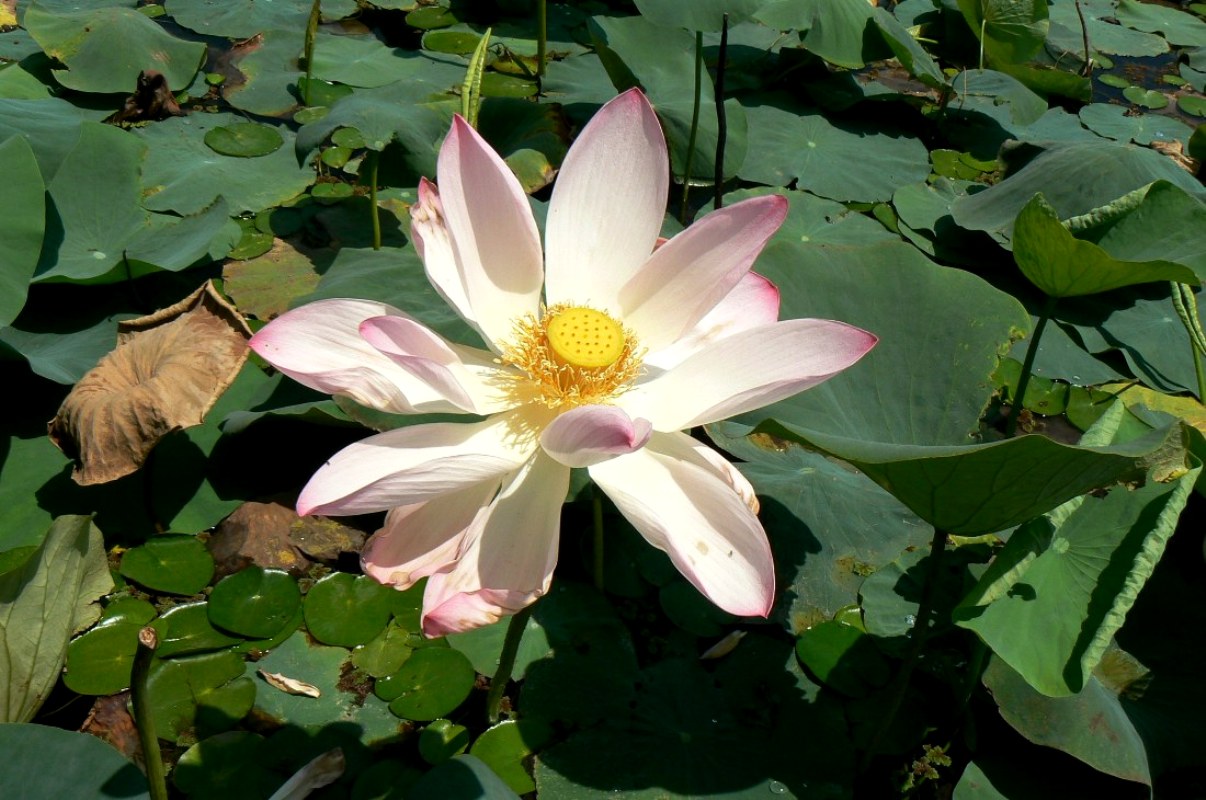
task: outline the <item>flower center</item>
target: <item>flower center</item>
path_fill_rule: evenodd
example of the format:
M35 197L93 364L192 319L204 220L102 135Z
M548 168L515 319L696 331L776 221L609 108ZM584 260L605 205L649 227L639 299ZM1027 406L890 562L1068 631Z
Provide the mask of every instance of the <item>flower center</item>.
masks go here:
M501 361L517 367L527 376L515 390L535 394L537 400L552 408L565 408L607 402L624 391L641 373L642 355L634 335L606 313L589 307L561 304L544 309L539 319L531 315L515 320L513 341L504 347Z
M553 351L565 364L575 367L595 369L613 364L622 356L626 342L622 326L605 314L587 307L575 306L564 309L549 319L547 326L547 339Z

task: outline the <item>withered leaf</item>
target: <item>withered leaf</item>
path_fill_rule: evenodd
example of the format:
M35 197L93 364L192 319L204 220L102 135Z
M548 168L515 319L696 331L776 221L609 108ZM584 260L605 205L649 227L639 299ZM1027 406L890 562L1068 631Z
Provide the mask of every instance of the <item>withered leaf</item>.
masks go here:
M209 282L179 303L148 316L119 323L118 345L74 386L48 427L51 440L77 464L72 477L81 486L113 481L140 468L157 442L170 432L200 424L211 407L234 380L248 355L247 340L252 332L239 314Z
M159 72L152 70L143 70L138 77L135 93L125 100L122 108L104 121L116 124L128 124L162 120L172 116L185 116L169 88L166 78Z
M258 672L272 687L290 694L316 698L321 696L321 691L314 685L276 673L269 672L259 668Z

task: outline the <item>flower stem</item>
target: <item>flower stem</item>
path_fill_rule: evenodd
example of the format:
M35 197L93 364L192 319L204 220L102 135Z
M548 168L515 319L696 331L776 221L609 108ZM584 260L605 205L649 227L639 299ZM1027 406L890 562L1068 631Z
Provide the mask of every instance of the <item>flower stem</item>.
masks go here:
M500 718L500 706L507 684L510 680L520 642L534 607L533 603L512 616L509 622L497 669L492 679L487 697L487 717L490 725L496 724Z
M860 771L866 773L883 738L893 724L907 693L912 675L919 661L929 635L937 586L940 581L943 558L948 537L946 532L936 528L931 543L928 569L913 629L913 638L904 662L894 681L893 692L881 722L869 742L861 763Z
M1058 298L1049 295L1040 314L1024 359L1016 393L1006 422L1005 437L1013 437L1016 431L1017 420L1022 408L1026 390L1030 381L1033 364L1042 335L1048 321L1054 313Z
M537 95L542 94L542 82L545 71L545 66L547 42L547 0L537 0L537 58L536 73Z
M597 485L593 488L592 509L593 531L593 576L595 588L602 593L605 587L604 552L605 543L604 539L603 510L603 494Z
M380 250L382 244L377 192L379 156L376 151L369 150L366 156L369 170L369 192L372 232L373 250Z
M158 644L157 631L148 625L138 632L138 644L133 665L131 682L133 707L133 713L143 752L150 797L154 800L167 800L168 796L163 762L153 719L148 691L148 677L155 650Z
M1206 336L1200 322L1196 300L1191 287L1185 284L1171 282L1173 305L1189 336L1198 387L1199 402L1206 405L1206 368L1203 363L1203 357L1206 352Z
M727 141L727 123L724 105L724 93L725 65L727 50L728 24L728 15L726 12L723 16L716 76L714 91L717 117L717 139L714 180L714 208L719 210L722 206L722 200L724 169L724 153Z
M683 184L680 214L680 222L685 226L687 222L689 200L690 178L697 137L702 93L703 36L701 31L696 31L695 38L694 90L692 119L689 134L687 152L685 158L682 180Z

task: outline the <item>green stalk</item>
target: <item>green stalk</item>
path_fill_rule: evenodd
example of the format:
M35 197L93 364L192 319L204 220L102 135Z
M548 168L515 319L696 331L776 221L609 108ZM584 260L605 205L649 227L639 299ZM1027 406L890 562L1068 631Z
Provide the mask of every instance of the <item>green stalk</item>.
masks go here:
M893 691L881 723L872 736L861 762L860 771L866 773L883 738L893 724L907 693L910 681L928 639L937 586L940 580L943 558L948 537L944 531L935 529L929 556L930 561L913 629L914 636L902 667L895 677Z
M1058 300L1055 296L1049 296L1040 314L1024 359L1016 393L1006 423L1005 435L1010 438L1015 434L1018 417L1021 411L1026 389L1030 381L1033 364L1041 337L1047 323L1053 314Z
M507 683L510 681L519 645L535 604L528 606L512 616L509 622L497 669L492 679L487 698L487 717L490 725L498 724L500 717L500 707Z
M683 184L680 215L680 222L685 226L687 222L690 182L690 178L697 137L701 103L702 83L702 66L703 62L702 51L703 37L701 31L697 31L695 37L694 89L692 121L690 126L688 144L683 173Z
M603 510L603 493L596 484L593 489L592 509L593 529L593 578L596 589L603 593L605 585L604 552L605 543L604 539Z
M306 83L303 95L303 103L307 106L311 106L311 89L313 78L312 72L314 48L318 26L321 19L321 0L314 0L312 6L305 31L304 46L305 73Z
M719 47L719 57L714 88L717 119L717 141L714 176L714 208L718 210L722 207L724 153L727 141L727 120L724 106L725 78L725 65L727 54L728 24L729 17L726 12L722 18L722 26Z
M133 713L143 752L150 797L154 800L168 800L164 767L158 740L155 730L148 690L148 679L150 668L158 642L157 631L148 625L138 632L138 644L133 665L131 680Z
M373 250L381 250L382 238L378 207L378 176L379 154L375 151L369 150L366 156L368 163L369 192Z
M1195 296L1191 287L1185 284L1171 282L1171 288L1174 307L1189 336L1198 387L1199 402L1206 405L1206 367L1203 362L1203 357L1206 353L1206 334L1201 325Z
M547 45L547 0L538 0L537 5L538 23L537 42L537 63L536 70L537 92L539 96L542 92L542 81L545 71L545 65Z

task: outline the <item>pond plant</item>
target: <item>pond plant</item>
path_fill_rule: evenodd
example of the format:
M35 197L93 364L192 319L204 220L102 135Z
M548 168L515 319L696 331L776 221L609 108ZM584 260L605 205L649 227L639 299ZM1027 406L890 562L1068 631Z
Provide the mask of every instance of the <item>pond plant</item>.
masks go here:
M387 798L1183 798L1206 794L1204 497L1206 346L1198 300L1206 270L1206 6L1117 0L481 0L3 0L0 4L0 365L8 387L0 481L0 797Z

